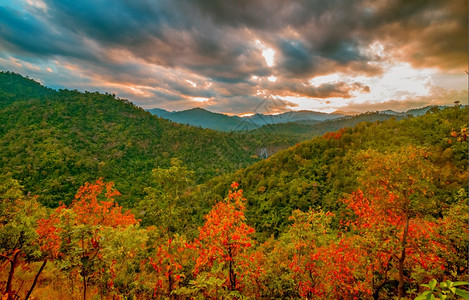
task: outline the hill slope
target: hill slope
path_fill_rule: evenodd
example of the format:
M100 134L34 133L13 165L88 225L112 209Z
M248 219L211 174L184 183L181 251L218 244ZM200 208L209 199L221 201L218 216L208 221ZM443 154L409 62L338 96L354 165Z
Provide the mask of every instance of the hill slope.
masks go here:
M264 132L274 132L278 134L282 134L296 137L298 142L308 140L316 136L322 135L327 132L336 131L342 128L348 127L352 127L362 122L369 122L386 121L391 119L400 120L405 118L408 116L397 116L381 113L371 113L366 113L353 116L344 117L321 121L307 120L269 125L264 126L250 132L255 135Z
M177 124L155 117L125 100L117 99L113 95L63 90L57 91L46 88L31 80L12 73L0 73L0 164L3 173L11 173L15 179L19 179L28 191L41 196L40 201L50 206L72 199L77 188L85 182L101 177L115 181L117 188L124 194L121 201L128 205L141 198L152 169L158 167L169 167L171 158L178 158L191 169L195 171L199 182L220 174L238 169L254 161L250 148L235 137L224 133Z
M448 142L451 138L451 132L468 126L468 111L467 107L452 107L441 111L399 121L392 119L388 121L371 123L363 122L353 127L312 139L280 152L267 159L231 174L213 179L198 188L192 195L201 202L212 204L221 199L219 195L227 194L226 188L233 181L237 181L243 189L248 200L247 218L261 237L266 238L272 234L277 235L283 231L293 210L298 209L305 211L310 207L334 211L341 211L338 199L358 188L356 180L360 165L356 158L357 153L371 149L381 152L392 151L399 151L400 147L416 146L426 148L431 154L430 158L438 173L438 188L434 197L444 204L461 188L467 189L467 142Z

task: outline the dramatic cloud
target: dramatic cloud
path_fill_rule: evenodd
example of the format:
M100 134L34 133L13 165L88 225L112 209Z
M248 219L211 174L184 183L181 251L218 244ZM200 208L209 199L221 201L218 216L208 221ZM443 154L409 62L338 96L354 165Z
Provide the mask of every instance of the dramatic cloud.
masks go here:
M280 102L275 111L294 109L316 109L326 111L343 108L360 109L382 103L404 107L429 104L449 104L454 93L467 94L467 78L464 72L467 68L467 0L443 1L368 0L354 1L339 0L323 1L296 0L292 1L274 0L210 1L197 0L137 1L104 0L96 1L24 0L20 1L6 1L0 8L0 69L14 71L32 77L51 87L110 92L146 108L185 109L199 105L218 112L237 113L253 112L268 96ZM437 89L442 90L441 97L429 99Z

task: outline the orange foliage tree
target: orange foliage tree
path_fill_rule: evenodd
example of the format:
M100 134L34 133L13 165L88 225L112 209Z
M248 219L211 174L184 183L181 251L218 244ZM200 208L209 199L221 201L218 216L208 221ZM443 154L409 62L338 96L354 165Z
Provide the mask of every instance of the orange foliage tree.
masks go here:
M177 289L179 284L185 277L183 270L183 265L188 263L191 258L190 255L190 251L186 246L187 244L183 236L176 235L172 238L167 239L166 241L156 246L154 256L149 258L150 265L156 272L156 283L154 289L154 297L159 296L169 299L175 298L173 291Z
M331 229L332 213L328 212L310 210L309 212L294 211L291 218L294 222L289 230L288 234L294 247L290 267L298 289L298 294L304 299L318 299L363 298L370 293L363 282L363 274L362 269L364 265L363 252L355 243L354 239L340 237Z
M54 254L60 258L59 267L69 272L72 280L78 276L81 277L82 285L83 299L86 299L87 289L90 283L96 283L101 285L101 292L113 286L114 271L111 262L103 260L104 238L109 228L115 230L139 223L131 212L123 212L121 207L114 201L114 197L121 194L113 186L113 182L105 183L101 178L93 183L87 183L79 189L72 203L69 207L62 205L47 219L38 220L38 229L39 239L42 243L42 249Z
M364 190L354 193L344 201L356 216L355 220L346 224L356 233L363 238L360 246L367 252L366 256L369 260L368 265L374 297L377 298L382 287L389 283L390 277L399 282L397 289L398 297L404 297L404 285L411 283L417 271L422 269L427 271L441 269L443 262L437 254L439 248L443 246L437 243L437 223L423 216L430 216L435 207L432 196L434 168L429 158L429 154L423 149L412 147L403 147L394 152L388 153L381 153L369 150L359 156L358 161L362 163L361 184Z
M256 276L250 270L251 261L252 259L248 253L254 242L252 238L254 229L246 224L244 215L245 207L245 198L243 198L242 191L239 187L238 183L233 182L228 196L224 201L217 203L205 217L205 223L200 229L199 236L192 245L196 252L197 257L194 269L195 276L209 280L212 278L221 280L224 288L230 291L242 291L245 281L251 276ZM207 289L203 291L205 297L216 297L217 291Z

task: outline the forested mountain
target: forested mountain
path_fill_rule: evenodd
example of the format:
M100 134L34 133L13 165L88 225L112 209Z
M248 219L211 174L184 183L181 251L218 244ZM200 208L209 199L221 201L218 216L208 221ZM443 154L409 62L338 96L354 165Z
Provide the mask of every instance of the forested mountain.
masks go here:
M293 122L266 125L258 129L250 131L251 134L256 135L264 135L267 133L274 132L278 135L284 135L296 138L296 142L305 141L317 136L325 134L327 132L336 131L342 128L348 127L352 127L362 122L375 122L380 121L380 122L392 119L399 120L406 118L408 115L396 115L398 116L377 112L370 112L366 113L323 121L308 120L304 120Z
M53 207L61 201L70 201L77 188L85 182L101 177L114 181L121 192L125 195L121 202L129 204L141 198L152 169L159 167L169 167L172 158L177 158L185 165L194 170L199 182L225 172L234 171L255 161L252 157L255 151L236 137L224 133L177 124L153 116L125 100L117 99L113 95L65 90L55 91L44 87L34 81L12 73L0 73L0 167L3 173L9 173L23 184L28 192L40 195L40 201Z
M289 223L288 218L294 209L306 210L311 207L334 211L341 210L341 205L338 199L347 195L359 187L358 176L362 163L359 158L360 154L369 151L377 151L381 153L399 151L411 146L427 149L431 163L435 166L438 177L435 197L444 204L462 187L467 188L467 143L452 143L450 133L466 127L468 120L468 108L459 106L441 110L435 109L423 116L397 121L393 118L385 122L361 122L354 127L328 133L280 152L269 158L232 174L212 179L197 189L193 196L205 203L208 199L211 204L219 200L221 195L226 194L226 187L234 180L245 190L245 195L248 200L246 214L249 221L264 238L281 233Z
M300 121L322 121L329 120L345 116L343 114L335 113L331 113L331 114L319 112L303 110L298 111L290 111L279 114L255 114L251 116L242 117L249 120L252 122L261 126L267 125L284 123Z
M159 167L169 167L172 158L177 158L191 170L195 171L195 177L199 183L214 176L233 171L290 146L337 127L350 126L350 122L325 124L320 129L296 124L289 130L288 124L278 128L263 128L247 133L224 133L177 124L153 116L123 99L116 99L114 95L63 90L57 91L47 88L32 80L13 73L0 73L0 146L1 156L0 163L3 173L10 173L23 184L29 192L40 195L40 201L50 206L58 205L59 201L69 201L75 191L83 182L101 177L114 181L124 196L121 202L129 206L142 197L152 169ZM200 115L195 119L206 120L199 114L209 114L229 120L237 119L195 108L192 112Z
M20 99L37 99L48 96L52 95L56 92L54 90L47 88L43 86L39 83L31 79L27 78L15 73L7 72L0 72L0 109Z

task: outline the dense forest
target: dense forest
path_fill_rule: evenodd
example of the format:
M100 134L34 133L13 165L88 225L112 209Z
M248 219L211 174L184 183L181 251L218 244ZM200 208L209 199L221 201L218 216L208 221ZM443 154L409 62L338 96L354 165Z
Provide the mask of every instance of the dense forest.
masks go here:
M18 74L0 73L0 291L5 299L364 299L467 299L468 253L468 152L467 138L468 108L457 105L445 109L433 108L423 116L363 122L358 118L350 127L331 128L331 132L312 133L305 127L294 138L309 137L305 142L287 140L289 123L267 133L224 133L172 123L156 117L113 95L49 89ZM262 160L256 154L261 145L283 149L293 142L297 144Z
M114 95L64 90L57 91L47 88L32 80L11 72L0 72L0 166L4 173L9 173L16 179L22 182L27 191L39 196L39 201L49 207L57 207L60 201L70 201L76 191L84 182L103 177L114 182L123 195L120 203L131 208L144 196L143 191L151 179L151 170L157 167L170 168L172 159L177 160L194 172L196 183L201 183L215 176L232 172L258 161L262 148L269 155L302 141L326 132L328 127L338 129L356 123L373 114L367 114L313 128L308 125L295 124L295 130L284 130L267 126L252 132L226 133L178 124L153 116L123 99L118 99ZM378 115L381 120L388 119L392 116Z
M63 90L56 91L43 87L38 83L17 74L4 72L0 74L0 161L0 168L22 182L27 190L34 194L40 195L39 201L45 205L53 207L58 205L60 201L70 201L79 186L85 182L101 177L114 181L118 187L125 195L121 201L130 205L142 196L143 187L148 184L152 168L158 167L170 167L171 159L178 158L194 172L199 182L225 172L234 171L255 161L255 150L250 148L248 143L228 134L206 129L201 129L178 124L155 117L125 100L117 99L114 95Z

